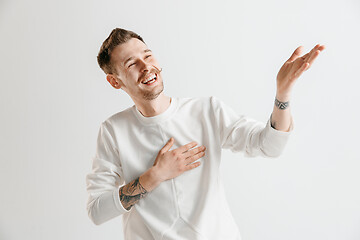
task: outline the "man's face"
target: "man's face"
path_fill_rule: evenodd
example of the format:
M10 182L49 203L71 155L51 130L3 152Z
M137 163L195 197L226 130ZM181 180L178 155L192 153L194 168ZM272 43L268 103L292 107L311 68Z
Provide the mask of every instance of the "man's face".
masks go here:
M151 50L141 41L135 38L131 38L131 39L115 48L111 54L111 61L118 74L108 74L107 79L113 87L118 89L121 88L128 93L131 98L142 101L143 100L151 100L157 98L163 90L163 83L162 78L160 75L160 67ZM145 84L146 80L149 83Z

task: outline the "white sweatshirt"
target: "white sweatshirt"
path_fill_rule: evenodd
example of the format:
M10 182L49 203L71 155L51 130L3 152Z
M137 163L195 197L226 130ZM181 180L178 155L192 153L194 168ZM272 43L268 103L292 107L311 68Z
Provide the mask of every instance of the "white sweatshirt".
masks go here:
M279 131L271 127L269 118L266 125L260 122L238 114L220 100L213 96L196 98L181 98L173 97L169 107L162 113L153 117L144 117L138 110L135 105L111 116L101 124L98 136L96 153L93 159L92 172L86 176L88 196L87 208L90 219L97 225L121 215L125 240L228 240L240 240L241 236L238 228L229 209L219 171L222 149L229 149L233 152L243 152L245 157L261 156L266 157L276 157L281 154L293 129L293 119L288 132ZM141 199L128 211L123 207L119 197L119 188L137 178L152 166L158 153L172 136L175 141L170 151L195 140L199 144L195 147L206 145L206 155L196 161L201 161L200 166L185 172L177 177L163 182Z

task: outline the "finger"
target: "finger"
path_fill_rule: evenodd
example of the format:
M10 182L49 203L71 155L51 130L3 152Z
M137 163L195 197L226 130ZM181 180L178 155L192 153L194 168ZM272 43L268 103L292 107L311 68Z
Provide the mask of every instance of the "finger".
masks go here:
M174 150L181 152L179 153L183 153L192 148L196 146L197 144L198 143L194 141L192 142L191 142L176 149Z
M185 155L183 155L185 159L190 157L202 151L205 151L206 147L205 146L201 146L199 147L198 147L194 149L188 151L183 154Z
M290 62L288 61L292 62L300 56L303 48L303 46L300 46L297 48L296 49L291 56L287 61Z
M309 65L309 63L305 62L304 62L300 68L296 71L294 75L295 75L295 79L296 79L306 70Z
M192 164L186 165L185 170L186 171L193 169L199 166L200 166L201 162L199 161L197 162L196 162Z
M205 155L205 152L199 152L199 153L187 159L188 164L187 162L186 167L186 168L190 168L185 170L193 169L191 168L195 167L192 165L200 165L200 162L199 161L194 163L192 163Z
M185 164L188 165L197 160L205 155L205 151L201 151L196 154L186 159L185 160Z
M172 137L171 137L161 150L163 152L167 152L172 146L174 142L174 138Z
M318 49L317 52L316 50L312 56L311 56L307 62L309 63L309 67L306 68L309 68L310 67L316 58L320 53L320 52Z
M308 52L308 53L306 57L305 59L304 57L304 61L307 62L308 62L309 58L313 55L314 50L318 47L319 44L317 44L313 49L312 48L310 52Z
M324 46L326 45L320 45L320 48L319 46L317 50L323 51L326 47Z
M310 53L307 53L301 57L304 61L305 61L305 60L309 54Z
M308 69L310 67L316 58L320 53L322 51L326 48L324 47L326 46L318 44L317 47L317 48L313 53L307 60L308 63L309 61L309 65Z
M310 59L314 58L314 55L319 55L315 52L319 51L317 50L321 51L325 49L325 46L323 45L318 44L308 53L310 53L307 57L306 59L305 57L305 61L308 62L310 61Z

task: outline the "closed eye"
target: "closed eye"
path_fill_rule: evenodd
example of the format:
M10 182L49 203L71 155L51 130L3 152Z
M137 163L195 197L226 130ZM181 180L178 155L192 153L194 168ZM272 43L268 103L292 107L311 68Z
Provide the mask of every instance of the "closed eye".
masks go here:
M129 68L137 63L135 62L131 64L127 67ZM153 55L146 55L145 58L146 59L152 56Z

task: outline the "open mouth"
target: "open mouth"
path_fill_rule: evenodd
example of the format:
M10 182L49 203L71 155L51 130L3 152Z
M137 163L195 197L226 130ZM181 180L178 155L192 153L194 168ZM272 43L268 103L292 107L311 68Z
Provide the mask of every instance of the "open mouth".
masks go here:
M147 79L142 82L142 84L149 85L151 85L155 83L156 81L157 83L157 74L155 73Z

